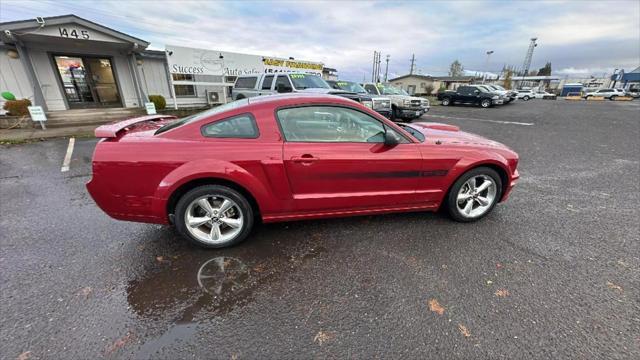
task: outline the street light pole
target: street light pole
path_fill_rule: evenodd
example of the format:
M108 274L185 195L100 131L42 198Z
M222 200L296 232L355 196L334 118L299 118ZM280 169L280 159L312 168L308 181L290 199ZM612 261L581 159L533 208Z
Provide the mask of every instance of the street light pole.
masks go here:
M386 64L385 71L384 82L386 83L388 79L388 68L390 57L391 56L387 54L386 57Z
M484 85L487 75L488 68L490 55L494 53L495 52L491 50L486 52L487 57L485 66L483 80L482 82Z

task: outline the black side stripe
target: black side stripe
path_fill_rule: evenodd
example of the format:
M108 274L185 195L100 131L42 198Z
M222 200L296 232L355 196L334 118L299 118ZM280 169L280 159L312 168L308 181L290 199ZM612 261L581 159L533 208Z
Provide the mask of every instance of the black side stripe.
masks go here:
M323 176L323 178L336 179L358 179L381 178L401 178L424 177L441 177L446 176L449 170L430 170L428 171L406 171L384 172L369 172L347 173L340 173L330 174Z

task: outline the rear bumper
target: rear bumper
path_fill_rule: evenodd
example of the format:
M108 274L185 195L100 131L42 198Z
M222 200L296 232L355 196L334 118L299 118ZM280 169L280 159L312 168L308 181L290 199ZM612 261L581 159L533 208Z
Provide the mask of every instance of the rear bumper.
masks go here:
M165 200L147 196L117 196L112 194L109 190L93 177L86 185L87 190L98 207L108 215L114 219L128 221L161 224L169 224L168 219L162 211Z

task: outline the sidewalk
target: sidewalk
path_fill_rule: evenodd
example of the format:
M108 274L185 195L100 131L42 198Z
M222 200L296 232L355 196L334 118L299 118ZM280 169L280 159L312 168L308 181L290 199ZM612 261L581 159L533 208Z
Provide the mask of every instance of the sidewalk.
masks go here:
M20 129L0 129L0 142L16 143L35 140L51 138L75 136L93 136L94 130L98 125L86 125L82 126L74 126L54 128L49 128L46 130L30 128Z

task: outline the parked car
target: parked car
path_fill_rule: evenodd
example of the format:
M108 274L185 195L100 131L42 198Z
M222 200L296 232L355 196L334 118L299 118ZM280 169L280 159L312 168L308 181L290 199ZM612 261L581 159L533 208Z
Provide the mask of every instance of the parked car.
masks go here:
M390 98L392 106L392 114L391 119L400 121L409 120L421 117L424 113L428 112L430 108L430 104L428 100L423 98L412 96L402 89L397 88L388 84L378 83L366 83L361 84L368 93L375 96L382 96Z
M237 78L232 91L232 98L236 100L264 95L270 95L280 93L310 93L329 94L341 96L362 103L365 107L373 108L384 116L390 117L392 112L391 105L389 99L383 99L379 97L374 97L367 94L364 94L332 88L327 82L317 75L300 73L279 73L277 74L245 75Z
M486 86L493 89L499 93L500 95L504 96L504 99L505 103L509 103L517 99L517 92L513 90L508 90L501 86L496 84L486 84Z
M499 95L480 87L465 85L460 87L456 90L447 90L443 92L439 92L437 96L443 106L447 106L457 104L473 104L478 105L484 108L488 108L495 105L499 105L503 103L503 101Z
M630 96L635 99L640 98L640 89L636 88L630 88L624 92L627 94L625 95Z
M372 109L390 119L392 113L391 108L391 99L387 97L371 95L359 84L355 82L342 80L325 80L333 89L345 91L357 94L363 99L371 99L371 102L365 101L358 101L368 107L371 103Z
M531 99L535 99L536 97L535 93L536 94L533 90L529 89L522 89L517 91L517 98L522 100L527 101Z
M557 95L544 91L538 91L530 89L521 89L523 90L518 90L517 94L517 98L522 99L525 101L527 101L531 99L540 99L555 100L557 97Z
M605 99L614 100L618 97L622 97L626 95L625 91L622 89L604 88L606 89L600 89L593 92L589 92L584 95L584 98L587 99L590 97L604 97Z
M473 84L468 86L476 87L482 91L494 94L499 96L499 99L503 102L500 104L506 104L511 101L506 92L499 91L487 85L481 84Z
M93 175L86 188L102 210L115 219L160 224L173 224L184 237L200 246L216 248L230 246L247 238L256 222L271 222L397 212L447 210L454 220L462 222L475 221L489 214L496 204L507 199L518 178L518 155L504 145L479 136L461 131L457 126L434 123L397 124L359 103L337 96L317 94L285 94L238 100L182 119L166 115L150 115L98 127L94 133L99 139L92 160Z

